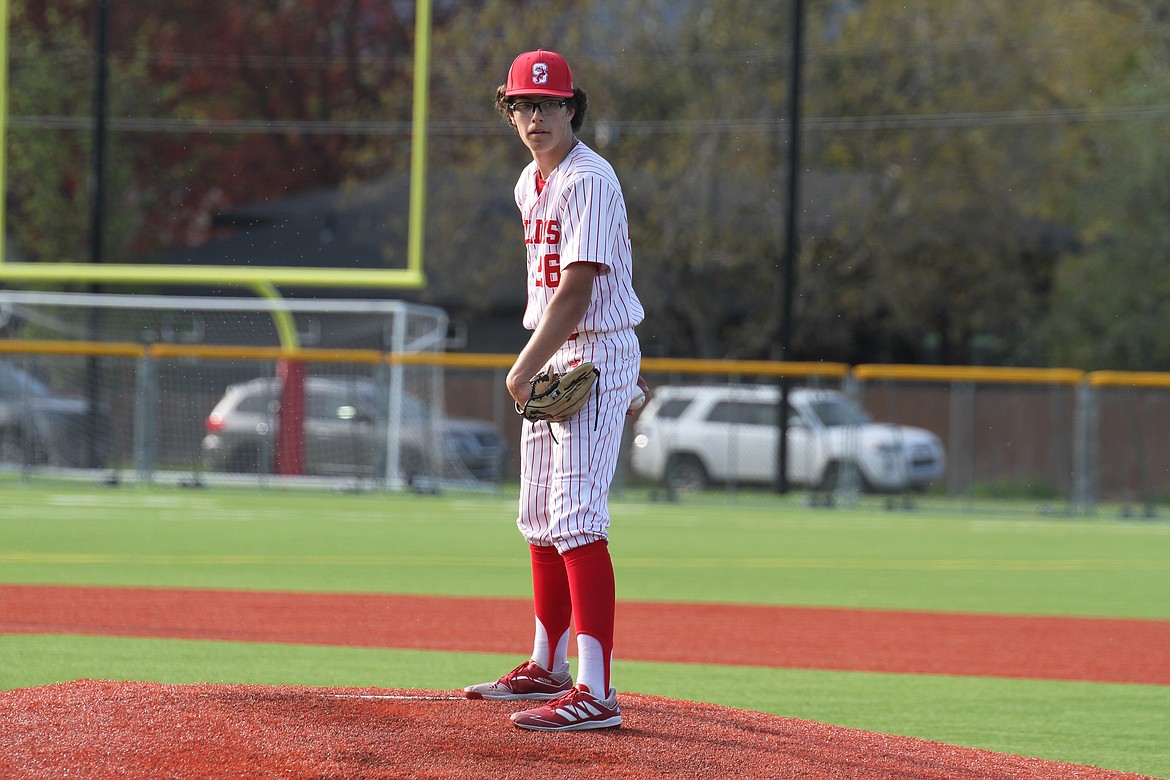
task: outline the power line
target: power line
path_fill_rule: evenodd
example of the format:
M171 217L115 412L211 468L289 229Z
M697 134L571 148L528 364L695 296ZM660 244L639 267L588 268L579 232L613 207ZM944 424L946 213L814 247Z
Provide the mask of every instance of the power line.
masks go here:
M827 132L1041 125L1139 121L1160 121L1170 118L1170 104L1162 105L1101 108L1086 108L831 117L825 116L804 118L801 125L803 132ZM411 121L217 119L126 117L110 117L109 128L116 131L209 134L267 134L409 136L412 130ZM784 118L765 119L732 119L603 120L611 131L646 134L730 134L771 131L786 125ZM10 128L76 130L90 130L94 119L89 116L40 115L36 116L9 116L8 121ZM428 131L436 135L453 136L478 135L501 129L501 123L494 121L437 121L429 123Z
M1170 119L1170 105L1102 108L1056 109L991 112L962 112L935 114L846 117L835 118L829 117L809 118L805 124L805 129L838 130L905 129L937 127L950 128L958 127L1031 125L1040 124L1072 124Z
M365 52L355 55L235 52L194 52L169 49L139 48L112 51L112 57L124 63L143 63L164 62L173 66L194 69L234 69L246 65L253 68L300 71L324 71L340 67L409 67L413 61L410 53L380 52ZM1087 24L1068 25L1060 31L1040 28L1014 34L974 33L969 31L907 40L898 37L847 44L838 42L812 41L807 46L813 65L816 59L864 58L872 56L955 53L971 50L985 52L989 44L1035 47L1052 42L1051 50L1067 49L1078 45L1061 37L1068 32L1086 29ZM727 50L656 52L652 54L617 51L597 60L595 64L626 65L665 61L686 64L749 63L757 65L787 62L790 55L786 48L767 45ZM92 54L86 48L61 46L27 53L16 47L10 53L11 61L15 66L26 60L89 63Z
M409 136L412 123L408 120L394 122L350 120L341 121L237 119L181 119L121 117L109 119L109 128L123 132L149 132L215 134L288 134L319 135L364 135ZM8 124L13 128L76 130L88 129L93 123L92 116L10 116ZM460 127L475 125L481 128L490 124L485 123L460 123ZM440 133L443 127L435 127ZM490 126L499 126L494 121Z

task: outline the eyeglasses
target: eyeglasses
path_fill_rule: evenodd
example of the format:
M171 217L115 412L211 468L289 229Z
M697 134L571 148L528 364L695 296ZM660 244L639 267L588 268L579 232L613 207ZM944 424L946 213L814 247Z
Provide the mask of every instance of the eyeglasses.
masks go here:
M548 99L536 103L527 101L513 102L508 104L509 110L522 116L531 116L538 108L542 114L549 114L566 106L568 102L566 99Z

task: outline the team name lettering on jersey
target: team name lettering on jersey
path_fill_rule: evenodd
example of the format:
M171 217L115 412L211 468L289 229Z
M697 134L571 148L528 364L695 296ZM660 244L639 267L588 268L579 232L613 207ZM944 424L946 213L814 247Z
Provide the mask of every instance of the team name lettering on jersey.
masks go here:
M553 245L560 244L561 234L559 220L538 220L525 220L526 244L530 245L537 244L548 244Z

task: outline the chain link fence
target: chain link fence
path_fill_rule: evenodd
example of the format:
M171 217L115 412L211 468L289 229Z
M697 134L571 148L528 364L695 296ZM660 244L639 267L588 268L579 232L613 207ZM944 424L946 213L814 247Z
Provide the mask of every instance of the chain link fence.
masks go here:
M282 343L275 302L218 300L211 311L186 300L101 297L102 317L93 296L47 296L0 292L0 475L27 480L59 476L105 481L277 487L307 485L341 489L511 489L518 479L520 421L503 386L511 355L446 354L446 319L440 310L382 302L281 302L289 323L311 345ZM937 507L968 509L990 503L1061 514L1088 514L1107 506L1131 517L1154 517L1170 495L1170 454L1162 444L1170 430L1170 374L1039 369L646 359L642 370L654 390L651 403L628 424L615 485L620 496L659 500L775 501L778 490L800 497L812 507L876 502L890 508Z

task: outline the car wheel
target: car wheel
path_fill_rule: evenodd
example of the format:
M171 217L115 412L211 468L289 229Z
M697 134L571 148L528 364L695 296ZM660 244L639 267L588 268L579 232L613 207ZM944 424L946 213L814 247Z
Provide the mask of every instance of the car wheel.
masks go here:
M51 465L48 452L38 436L35 430L19 428L6 428L0 431L0 462L19 464L23 466L34 466Z
M7 463L24 464L24 452L23 439L20 430L16 429L5 428L0 430L0 462Z
M855 472L855 488L863 492L869 492L867 483L864 476L856 465L848 462L844 463L835 461L826 465L821 480L817 485L817 489L824 492L835 492L838 488L843 487L847 468L853 468Z
M839 462L834 461L826 464L820 481L817 486L820 491L827 492L834 492L838 487L842 478L842 468Z
M260 472L260 454L258 450L250 448L240 448L233 451L228 459L224 470L232 473L255 474Z
M400 470L403 479L408 483L410 483L417 478L425 475L426 471L425 466L425 456L419 451L412 448L404 448L401 453Z
M696 456L689 454L677 454L671 456L668 462L666 470L666 480L668 487L677 492L689 493L698 492L706 489L709 483L709 478L705 468L702 463Z

